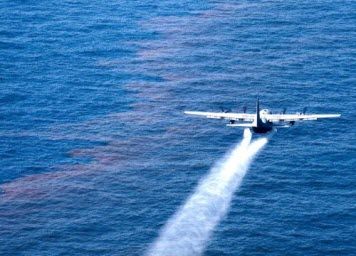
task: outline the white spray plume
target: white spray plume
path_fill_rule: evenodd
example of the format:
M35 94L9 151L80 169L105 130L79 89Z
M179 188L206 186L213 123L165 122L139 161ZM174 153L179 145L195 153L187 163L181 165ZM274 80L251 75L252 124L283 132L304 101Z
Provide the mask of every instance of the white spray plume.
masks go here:
M267 142L267 138L261 138L251 143L251 133L246 128L243 140L218 163L213 167L208 175L200 182L195 191L186 202L168 221L162 230L157 240L152 244L147 253L148 256L172 256L176 255L183 256L200 255L203 253L209 238L215 227L226 214L229 208L234 191L238 188L250 164L254 157L263 147Z

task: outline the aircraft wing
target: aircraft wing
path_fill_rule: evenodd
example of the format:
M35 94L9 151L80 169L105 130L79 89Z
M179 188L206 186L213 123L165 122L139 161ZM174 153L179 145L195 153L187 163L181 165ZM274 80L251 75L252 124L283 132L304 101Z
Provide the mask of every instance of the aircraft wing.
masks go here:
M233 113L215 112L211 112L191 111L185 111L184 113L189 115L202 116L208 118L219 119L223 119L241 121L251 121L251 122L255 119L256 115L255 114L239 113Z
M268 121L273 122L292 121L312 120L316 120L324 118L336 118L340 117L340 114L312 114L308 115L304 114L269 114L265 117Z

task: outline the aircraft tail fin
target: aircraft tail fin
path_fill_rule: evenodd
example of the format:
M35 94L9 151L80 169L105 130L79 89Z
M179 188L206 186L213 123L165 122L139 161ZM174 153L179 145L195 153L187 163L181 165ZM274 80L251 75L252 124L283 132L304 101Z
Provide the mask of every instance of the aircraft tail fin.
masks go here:
M259 102L259 98L257 98L256 105L256 118L258 122L260 119L260 111Z
M253 124L254 127L258 127L261 123L260 114L260 109L259 98L257 98L256 105L256 116L254 121Z

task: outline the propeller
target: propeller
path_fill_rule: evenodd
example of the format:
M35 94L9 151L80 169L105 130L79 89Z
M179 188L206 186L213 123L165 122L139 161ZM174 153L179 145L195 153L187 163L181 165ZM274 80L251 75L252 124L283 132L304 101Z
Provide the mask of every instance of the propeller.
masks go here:
M246 114L247 109L246 105L245 107L244 105L242 109L244 114L245 112Z
M304 107L302 111L303 112L297 112L297 114L302 115L304 115L306 113L307 109L307 107Z
M285 114L287 109L288 108L283 108L281 114Z
M305 114L307 110L307 107L304 107L302 113L303 114Z

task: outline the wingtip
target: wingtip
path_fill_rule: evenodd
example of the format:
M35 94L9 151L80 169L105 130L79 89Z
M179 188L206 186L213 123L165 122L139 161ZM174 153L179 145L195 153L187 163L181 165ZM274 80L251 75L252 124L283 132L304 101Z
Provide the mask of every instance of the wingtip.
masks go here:
M338 118L342 115L340 114L331 114L330 117L333 118Z
M194 111L184 111L184 114L189 115L191 115L195 113Z

